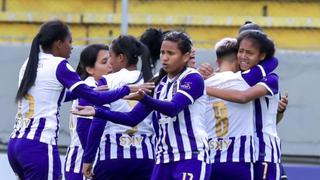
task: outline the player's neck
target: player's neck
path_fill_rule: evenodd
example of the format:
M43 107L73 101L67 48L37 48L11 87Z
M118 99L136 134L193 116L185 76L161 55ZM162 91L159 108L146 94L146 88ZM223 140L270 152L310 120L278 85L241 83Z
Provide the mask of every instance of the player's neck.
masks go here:
M233 65L229 63L221 63L220 67L219 68L219 72L223 72L228 71L236 72L236 67Z
M135 65L131 65L125 68L129 71L132 71L137 70L137 66Z

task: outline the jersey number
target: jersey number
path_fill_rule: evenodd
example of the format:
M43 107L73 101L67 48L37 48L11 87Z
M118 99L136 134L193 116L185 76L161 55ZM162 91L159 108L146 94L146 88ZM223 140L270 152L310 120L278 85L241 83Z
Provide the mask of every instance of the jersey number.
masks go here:
M22 112L22 102L20 101L18 105L18 118L19 122L22 127L27 127L29 124L31 119L34 114L34 97L32 95L28 94L27 93L24 97L28 102L29 109L25 116L26 117L23 117Z
M194 177L192 173L188 173L184 172L183 175L182 180L193 180L193 176Z
M222 100L217 102L213 103L213 107L215 115L216 122L216 126L215 127L216 133L218 137L222 137L228 133L228 125L229 127L228 116L227 108Z
M129 129L124 132L127 134L132 135L138 132L138 126L135 126L131 129ZM129 100L127 100L128 105L132 108L131 109L137 104L137 101Z

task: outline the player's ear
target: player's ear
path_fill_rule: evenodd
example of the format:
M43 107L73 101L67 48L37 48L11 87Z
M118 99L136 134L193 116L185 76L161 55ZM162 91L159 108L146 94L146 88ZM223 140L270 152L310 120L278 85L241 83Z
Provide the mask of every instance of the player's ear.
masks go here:
M92 76L94 75L94 69L90 67L86 67L85 69L88 74Z
M260 53L259 58L260 61L264 60L266 57L266 53Z

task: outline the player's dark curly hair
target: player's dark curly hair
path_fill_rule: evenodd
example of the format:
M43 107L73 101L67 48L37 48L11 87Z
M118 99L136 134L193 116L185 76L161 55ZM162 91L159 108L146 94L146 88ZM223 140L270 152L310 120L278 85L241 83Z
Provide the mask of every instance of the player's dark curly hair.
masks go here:
M241 33L239 35L237 39L238 44L238 48L239 50L239 46L242 40L247 39L248 39L254 43L254 45L258 47L261 53L265 53L266 55L265 59L267 59L273 57L275 53L275 46L273 41L264 33L260 31L256 30L247 30L249 31L244 31Z

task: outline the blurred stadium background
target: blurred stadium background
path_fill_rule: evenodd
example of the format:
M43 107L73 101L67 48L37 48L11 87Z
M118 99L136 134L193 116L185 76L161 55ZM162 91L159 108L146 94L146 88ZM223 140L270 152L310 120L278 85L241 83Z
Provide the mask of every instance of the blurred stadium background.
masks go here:
M213 50L214 43L224 37L236 37L239 28L246 20L250 20L262 26L267 34L274 40L277 48L276 56L281 60L277 71L280 77L280 90L289 92L289 105L283 120L279 125L278 131L282 141L283 160L290 180L307 179L313 180L320 179L320 117L319 104L320 100L319 91L320 85L318 81L320 73L320 0L128 0L128 33L137 37L148 27L155 27L164 30L176 29L188 32L192 38L197 49L196 55L197 63L208 62L214 65L215 57ZM46 21L57 18L63 20L70 26L73 37L74 48L70 62L75 67L78 62L79 54L83 47L91 43L104 43L109 44L113 38L117 37L121 32L122 0L0 0L0 65L1 69L0 76L2 86L0 90L1 108L0 135L0 172L5 175L6 179L15 179L6 159L6 144L13 125L16 108L14 101L17 86L18 72L23 62L28 55L30 43L39 29L39 25ZM69 142L68 129L68 111L71 104L64 104L61 115L62 122L60 136L60 145L62 153Z

